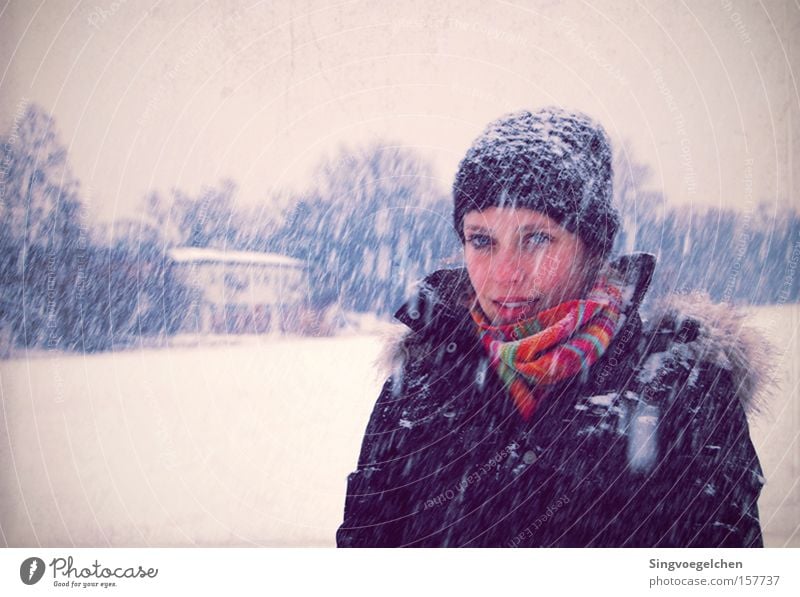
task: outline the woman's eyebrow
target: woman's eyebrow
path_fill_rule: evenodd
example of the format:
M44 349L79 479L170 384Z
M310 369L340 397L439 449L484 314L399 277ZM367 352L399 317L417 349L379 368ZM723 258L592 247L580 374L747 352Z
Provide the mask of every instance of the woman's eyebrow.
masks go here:
M474 225L466 225L465 227L465 231L476 232L488 232L488 229L482 226L472 224Z
M553 233L553 227L545 224L528 224L520 227L519 230L521 232L542 232Z

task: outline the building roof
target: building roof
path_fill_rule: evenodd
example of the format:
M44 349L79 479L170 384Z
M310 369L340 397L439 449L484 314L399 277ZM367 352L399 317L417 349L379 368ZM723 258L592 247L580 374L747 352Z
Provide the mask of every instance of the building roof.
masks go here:
M300 260L277 254L256 252L223 250L193 247L177 247L169 250L167 255L174 261L180 263L233 263L259 265L282 266L298 268L304 267L304 263Z

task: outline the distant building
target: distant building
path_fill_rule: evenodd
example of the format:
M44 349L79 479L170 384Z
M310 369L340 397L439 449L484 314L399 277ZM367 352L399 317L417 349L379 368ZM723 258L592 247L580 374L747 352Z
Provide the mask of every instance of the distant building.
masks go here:
M188 291L188 310L180 327L181 331L208 333L262 333L272 331L284 331L292 327L292 319L301 316L308 282L306 270L302 261L277 254L185 247L178 247L168 251L173 275Z

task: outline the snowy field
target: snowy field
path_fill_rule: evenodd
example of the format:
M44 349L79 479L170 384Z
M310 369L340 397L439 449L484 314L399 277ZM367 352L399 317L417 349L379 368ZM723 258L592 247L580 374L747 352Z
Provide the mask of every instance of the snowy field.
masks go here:
M184 337L171 349L146 349L87 356L46 353L0 363L0 483L0 543L9 546L333 546L335 530L341 519L347 474L354 468L363 430L382 381L374 365L384 341L379 335L316 339L253 337L224 339L197 347ZM770 333L779 348L781 388L765 412L752 419L752 434L768 480L760 504L766 543L771 546L799 546L800 499L798 490L800 410L797 331L800 305L758 309L753 320Z
M800 338L800 305L786 305L781 307L761 308L755 311L753 321L773 339L777 349L779 388L762 413L750 417L751 435L767 479L759 503L759 507L766 546L778 547L785 546L800 547L800 446Z

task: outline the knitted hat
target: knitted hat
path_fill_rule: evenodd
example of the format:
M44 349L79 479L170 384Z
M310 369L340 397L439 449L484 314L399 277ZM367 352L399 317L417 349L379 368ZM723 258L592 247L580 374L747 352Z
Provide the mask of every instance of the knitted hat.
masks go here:
M461 162L453 186L455 228L464 243L463 220L466 213L473 210L481 211L490 207L524 207L543 213L583 240L590 254L605 255L611 250L620 222L619 215L612 205L612 157L609 141L603 128L585 114L549 107L536 112L522 111L505 116L491 123L474 142Z

